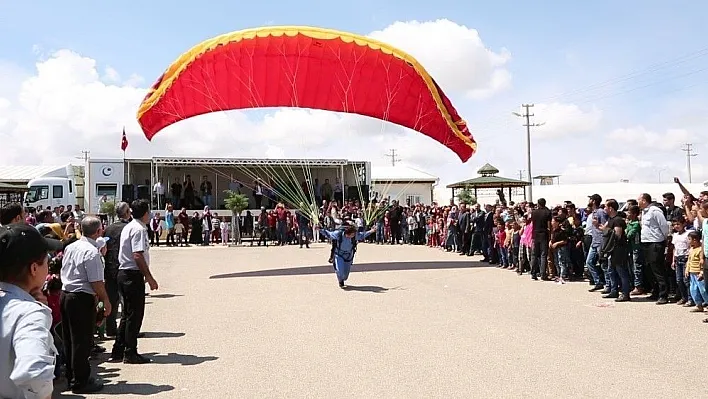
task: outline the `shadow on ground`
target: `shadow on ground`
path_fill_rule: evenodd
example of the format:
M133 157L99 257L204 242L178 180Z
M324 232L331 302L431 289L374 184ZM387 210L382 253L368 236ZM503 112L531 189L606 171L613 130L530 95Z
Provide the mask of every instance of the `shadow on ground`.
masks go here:
M462 261L439 261L417 262L364 263L355 263L352 268L352 273L363 272L388 271L423 270L456 269L484 267L491 267L488 263L466 260ZM330 264L325 266L311 266L277 269L261 270L241 272L213 275L208 278L213 279L234 278L245 277L266 277L283 276L310 275L329 274L333 273L333 268Z
M174 353L162 354L153 353L144 353L143 355L151 360L153 364L178 364L184 366L198 365L205 362L217 360L219 358L215 356L199 356Z
M174 390L174 386L168 385L157 385L148 383L134 382L130 382L123 380L113 382L109 379L118 377L119 368L106 368L103 364L96 365L93 361L95 368L97 378L105 383L104 388L99 392L95 394L99 397L103 397L103 395L126 395L130 394L134 395L143 396L154 395L163 392ZM59 381L55 382L55 389L51 399L63 399L86 398L87 396L77 394L73 394L70 390L66 389L67 381L63 378ZM94 397L93 394L87 397Z
M181 332L144 332L144 336L141 338L177 338L185 336L185 333Z
M166 293L164 294L151 294L148 296L149 298L164 299L185 296L181 294L172 294Z
M386 288L378 286L354 286L348 285L344 287L345 292L346 291L358 291L363 292L380 293L384 293L390 290L388 289L390 288Z
M158 385L142 382L129 382L125 380L113 381L110 380L120 376L120 369L115 367L111 367L111 364L103 363L109 358L105 353L95 359L92 359L91 363L97 379L104 382L104 388L96 394L98 396L91 395L88 397L103 397L103 395L134 395L143 396L154 395L163 392L171 391L176 388L171 385ZM173 353L164 354L150 353L146 353L145 356L152 360L152 364L176 364L184 366L198 365L209 361L218 360L217 356L201 356ZM68 383L63 375L59 380L55 380L55 387L52 399L85 398L88 396L74 394L66 388ZM157 334L179 334L184 335L183 333L154 333ZM146 336L150 334L146 332Z

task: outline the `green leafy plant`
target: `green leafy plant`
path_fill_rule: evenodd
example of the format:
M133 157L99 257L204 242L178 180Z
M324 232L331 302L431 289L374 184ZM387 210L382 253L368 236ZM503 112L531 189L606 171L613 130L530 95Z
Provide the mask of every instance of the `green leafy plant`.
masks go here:
M116 213L116 204L111 201L101 202L99 209L99 213L107 215L108 219L112 221L115 219Z
M469 188L466 187L460 191L457 195L458 200L467 204L468 205L474 205L477 203L477 199Z
M236 243L241 244L240 224L239 221L242 212L248 208L249 204L249 200L245 195L229 190L225 190L224 192L226 196L224 200L225 207L232 212L232 228L234 232Z

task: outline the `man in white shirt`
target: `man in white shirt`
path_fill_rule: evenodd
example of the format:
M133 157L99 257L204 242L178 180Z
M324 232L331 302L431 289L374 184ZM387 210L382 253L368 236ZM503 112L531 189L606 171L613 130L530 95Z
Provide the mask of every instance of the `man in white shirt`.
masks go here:
M164 187L162 183L162 179L159 179L157 183L156 182L153 188L153 192L155 195L157 202L157 208L155 209L161 209L165 202L165 191Z
M60 241L44 239L34 227L20 223L0 227L0 397L15 399L50 399L52 394L56 355L57 353L50 330L52 320L51 309L37 300L42 297L41 290L48 274L49 252L62 250Z
M641 218L641 227L640 238L646 266L651 270L654 280L651 299L657 300L657 305L668 304L668 278L670 278L669 271L666 265L665 256L666 242L669 231L669 225L663 212L647 193L642 193L638 199L638 205L642 211Z
M149 252L150 245L147 229L147 224L151 218L149 202L145 200L135 200L131 205L133 220L124 227L121 233L118 259L119 267L117 278L119 285L119 290L123 299L123 306L121 319L111 357L111 361L121 361L132 364L139 364L150 363L149 359L144 357L137 352L138 337L144 316L145 304L145 281L149 284L151 290L156 290L158 285L149 268L150 259Z
M334 191L334 195L335 201L339 201L339 204L343 206L344 201L343 190L343 186L339 178L335 179Z
M100 219L89 215L81 221L82 237L65 248L62 261L61 278L63 285L60 306L62 318L62 334L64 342L67 378L73 393L80 394L99 392L103 387L102 383L91 377L91 368L89 359L93 345L93 333L95 328L96 296L103 302L105 315L111 314L111 305L104 285L104 266L97 239L102 235L102 224Z

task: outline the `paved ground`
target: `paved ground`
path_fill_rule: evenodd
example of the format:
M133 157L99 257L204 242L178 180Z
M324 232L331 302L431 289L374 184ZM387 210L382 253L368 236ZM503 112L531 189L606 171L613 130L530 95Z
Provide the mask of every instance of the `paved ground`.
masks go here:
M564 397L568 398L691 397L707 392L706 365L708 326L700 322L701 317L675 305L658 306L645 302L616 304L587 292L587 284L576 283L563 286L539 282L446 253L421 247L360 245L349 291L340 290L327 262L328 250L323 244L312 249L284 248L198 248L162 249L152 251L153 268L161 290L149 297L144 327L147 337L140 340L140 350L155 359L151 365L102 364L98 373L109 382L105 392L91 397L226 398L505 398Z

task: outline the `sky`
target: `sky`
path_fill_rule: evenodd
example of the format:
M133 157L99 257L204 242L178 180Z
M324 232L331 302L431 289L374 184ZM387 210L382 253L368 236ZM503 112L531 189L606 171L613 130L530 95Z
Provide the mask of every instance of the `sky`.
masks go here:
M704 21L708 3L683 0L672 2L645 0L566 2L544 0L528 3L504 0L480 1L362 0L351 2L273 0L269 2L191 1L110 2L0 1L0 165L25 165L75 163L85 149L95 158L119 158L121 131L125 125L129 141L128 157L174 156L197 157L344 158L386 165L389 148L396 148L401 162L438 176L443 184L475 177L478 167L490 162L507 178L527 174L525 121L513 115L525 103L534 103L532 123L542 124L531 132L532 175L559 174L561 183L592 182L669 182L673 175L688 181L684 143L693 143L692 182L708 180L704 159L708 156L708 66L708 28ZM222 33L267 25L312 25L367 35L408 51L424 65L466 121L478 145L478 152L465 164L447 148L414 131L364 117L290 108L220 112L183 121L161 131L152 141L146 140L136 120L136 111L147 90L172 61L195 44Z

